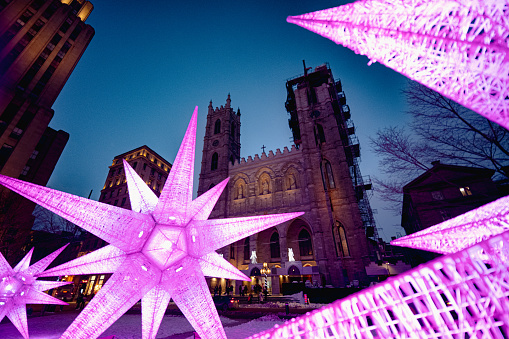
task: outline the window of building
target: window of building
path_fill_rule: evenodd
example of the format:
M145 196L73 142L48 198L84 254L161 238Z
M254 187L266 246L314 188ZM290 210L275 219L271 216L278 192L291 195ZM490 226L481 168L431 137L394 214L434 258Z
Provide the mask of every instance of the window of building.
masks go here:
M211 168L211 170L216 170L218 167L218 154L217 152L212 155Z
M271 258L279 258L280 256L280 249L279 236L278 232L274 232L271 237L270 240L270 248Z
M113 205L116 206L117 206L119 200L117 199L115 200Z
M126 201L126 197L124 197L121 202L121 207L123 207L124 206Z
M325 136L323 126L321 124L317 124L316 127L316 131L317 135L316 138L317 142L321 143L325 143Z
M310 256L313 254L312 251L312 245L311 238L309 233L306 229L302 229L299 234L298 236L299 248L301 257L302 256Z
M322 175L322 179L325 191L328 188L332 189L335 188L335 183L332 168L329 161L325 160L320 164ZM324 174L324 170L325 168L325 172Z
M154 176L152 175L155 175L155 169L152 168L150 174L150 175Z
M136 169L137 163L138 162L134 162L132 168L135 169Z
M221 121L218 119L217 119L214 126L214 134L218 134L220 133Z
M442 192L440 191L432 191L431 194L433 200L444 200L444 197Z
M113 194L113 191L110 191L109 198L112 198Z
M235 259L235 249L234 244L231 244L230 247L230 259Z
M0 150L0 168L1 170L9 158L13 151L14 147L11 145L7 144L3 144L2 148Z
M472 194L471 189L470 191L469 187L461 187L460 189L459 187L460 193L461 191L462 196L471 196Z
M158 173L158 180L162 180L162 174L160 173Z
M38 154L39 154L39 151L35 150L32 152L32 156L31 154L30 159L36 159Z
M244 241L244 260L250 260L250 241L248 236Z
M60 30L62 33L66 33L70 27L73 23L73 22L72 18L67 18L65 22L61 25Z
M21 175L26 176L28 173L30 169L30 166L24 166L23 171L22 169Z
M78 37L81 32L83 28L81 24L78 24L71 34L70 33L69 39L75 41L77 37Z
M15 127L11 133L10 137L17 139L19 139L19 138L23 132L23 130L17 127Z
M334 238L335 236L337 254L342 257L348 257L350 256L348 244L344 227L343 226L340 222L336 221L336 225L334 231Z
M231 124L231 136L234 137L235 137L236 127L235 129L235 124L233 121Z
M104 201L102 200L106 199L106 193L102 193L101 199L99 200Z
M145 162L143 165L143 170L146 170L147 166L147 165Z

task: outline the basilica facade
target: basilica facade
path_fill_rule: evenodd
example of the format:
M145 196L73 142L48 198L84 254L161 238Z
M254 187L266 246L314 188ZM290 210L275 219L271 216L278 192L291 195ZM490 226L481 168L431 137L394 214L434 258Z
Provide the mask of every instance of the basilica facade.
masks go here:
M229 281L211 279L210 285L234 286L235 291L239 291L239 284L251 286L259 283L266 284L271 294L283 293L286 283L299 282L311 286L326 286L343 287L358 282L362 284L366 277L365 267L370 261L369 238L376 239L376 230L366 193L371 185L363 181L357 162L359 148L350 119L350 112L340 81L335 81L329 67L325 64L312 70L305 68L305 75L286 81L288 96L285 106L289 114L289 125L292 131L294 143L290 149L286 147L246 158L240 158L240 111L232 109L229 95L224 106L214 108L209 103L203 150L198 196L226 178L230 178L228 185L211 214L210 218L224 218L303 211L302 216L241 240L221 250L224 258L251 278L251 282ZM270 274L263 270L264 266L270 269Z

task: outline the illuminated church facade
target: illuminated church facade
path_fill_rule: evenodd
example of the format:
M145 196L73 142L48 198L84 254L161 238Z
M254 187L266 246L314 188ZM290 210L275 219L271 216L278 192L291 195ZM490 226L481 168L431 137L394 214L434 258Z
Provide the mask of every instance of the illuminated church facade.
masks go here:
M303 211L304 215L299 218L282 224L249 237L221 250L222 256L252 279L251 284L244 282L222 282L212 279L210 284L234 285L236 293L239 283L250 285L258 283L264 263L269 267L268 286L272 294L281 294L284 284L295 281L304 283L308 286L326 286L343 287L358 281L362 284L366 277L365 267L370 261L369 238L376 239L376 230L366 191L371 184L363 182L358 165L359 148L350 119L350 113L340 81L335 81L329 67L325 64L309 72L305 67L305 74L290 80L286 84L288 95L285 105L290 117L289 124L293 134L294 145L252 157L240 158L240 111L232 109L229 94L225 106L213 108L209 103L203 150L198 195L202 194L225 178L230 177L228 185L211 214L211 218L224 218Z

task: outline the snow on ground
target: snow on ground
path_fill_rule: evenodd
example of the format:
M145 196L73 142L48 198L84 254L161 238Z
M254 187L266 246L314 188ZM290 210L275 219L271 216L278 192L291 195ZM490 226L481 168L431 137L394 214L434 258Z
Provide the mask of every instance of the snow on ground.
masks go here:
M28 328L31 339L58 339L65 330L71 323L77 315L77 313L59 313L52 315L48 315L41 317L28 318ZM257 319L249 321L241 319L238 320L221 317L220 318L229 339L241 339L257 333L271 328L276 324L281 324L285 321L274 315L268 315ZM193 328L183 316L165 315L158 332L157 338L162 339L188 339L193 338ZM141 338L141 314L125 314L101 335L102 337L114 335L119 339L136 339ZM10 321L4 322L0 325L0 338L5 339L22 339L22 336Z

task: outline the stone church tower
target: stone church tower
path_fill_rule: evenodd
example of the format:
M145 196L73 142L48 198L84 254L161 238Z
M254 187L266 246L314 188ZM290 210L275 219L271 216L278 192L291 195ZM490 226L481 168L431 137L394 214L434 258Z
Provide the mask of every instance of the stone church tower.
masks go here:
M213 109L212 101L209 103L202 159L201 170L198 189L198 196L199 196L229 176L229 166L240 161L240 108L235 113L231 106L230 94L227 95L226 105L219 108ZM226 211L227 195L223 193L210 217L222 218L227 216Z
M295 141L290 151L287 147L245 159L240 157L240 113L233 113L229 95L225 107L213 109L210 103L208 112L198 196L227 177L231 179L211 217L234 217L302 211L307 212L298 219L287 222L249 237L221 250L223 256L253 280L248 285L259 282L263 262L272 270L268 278L268 286L273 294L281 293L287 284L296 281L314 285L332 285L338 287L347 285L356 280L364 283L366 276L365 267L369 262L368 238L376 239L376 231L365 190L371 187L363 183L358 166L359 146L353 136L354 130L350 120L350 113L340 81L335 82L328 65L321 65L311 72L305 69L305 75L289 80L286 84L288 95L285 105L290 117L289 124ZM217 281L213 277L211 284L235 285L242 282Z

